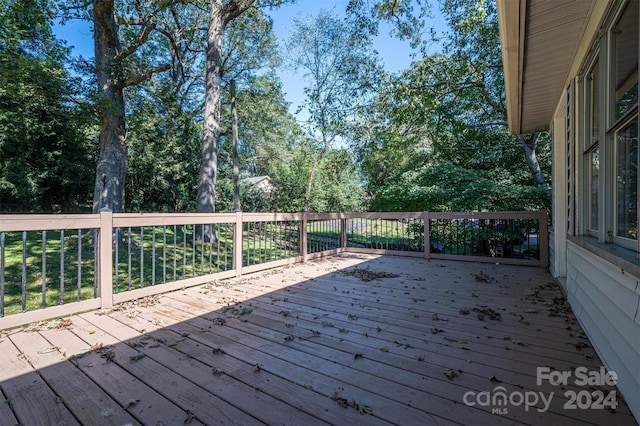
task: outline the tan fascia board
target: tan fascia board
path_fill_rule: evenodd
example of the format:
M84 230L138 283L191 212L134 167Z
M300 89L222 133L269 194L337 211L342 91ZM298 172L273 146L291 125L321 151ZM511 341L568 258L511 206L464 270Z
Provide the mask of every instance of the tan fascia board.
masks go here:
M521 110L523 69L524 61L524 43L526 11L526 0L496 0L498 15L500 40L503 62L507 108L507 117L511 133L519 135L521 127Z

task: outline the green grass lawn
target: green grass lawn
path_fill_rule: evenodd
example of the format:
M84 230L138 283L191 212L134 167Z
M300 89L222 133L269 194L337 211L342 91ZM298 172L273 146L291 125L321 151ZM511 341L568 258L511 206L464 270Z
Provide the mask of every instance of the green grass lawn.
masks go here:
M95 281L95 243L93 230L64 231L64 239L61 231L33 232L18 232L0 233L4 238L2 253L4 264L3 274L4 290L3 306L6 315L94 298L96 294ZM233 269L233 224L221 224L215 226L216 241L202 243L196 236L194 226L143 227L117 229L117 244L113 245L114 259L114 292L120 292ZM263 223L258 227L247 226L243 231L243 265L252 265L299 255L297 226Z

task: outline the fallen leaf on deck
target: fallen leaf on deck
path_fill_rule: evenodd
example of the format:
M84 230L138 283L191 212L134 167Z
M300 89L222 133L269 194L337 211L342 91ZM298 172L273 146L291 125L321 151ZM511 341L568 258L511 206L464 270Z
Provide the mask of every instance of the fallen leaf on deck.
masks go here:
M186 412L187 416L185 420L184 421L185 424L190 424L194 418L193 412L192 414L188 409Z
M254 371L255 372L260 372L262 369L260 365L259 364L255 364Z
M132 399L128 401L127 402L124 408L127 409L138 404L140 401L140 399Z
M220 317L216 317L216 318L212 320L213 324L218 325L223 325L227 322L226 321L224 318Z
M489 380L492 382L500 383L502 381L498 379L497 378L496 376L492 376Z
M491 281L489 280L491 279L488 274L487 274L481 270L479 273L474 274L475 279L476 281L485 282L487 283Z
M43 350L36 352L39 354L45 354L55 352L60 348L56 346L52 347L50 347Z
M361 414L372 414L372 408L364 404L359 403L354 400L351 400L349 404Z
M450 379L452 379L457 376L457 373L453 370L448 368L444 370L444 375Z
M223 349L218 347L219 348L213 348L212 351L214 354L223 354L225 353Z
M133 361L137 361L145 357L146 355L143 353L138 353L130 357L130 360Z
M223 374L223 370L220 370L214 366L213 365L212 370L213 375L218 376L222 375Z
M432 320L437 321L449 321L448 319L439 317L440 316L436 313L435 312L432 316Z
M361 353L356 353L354 356L354 360L356 360L360 358L363 358L363 354Z

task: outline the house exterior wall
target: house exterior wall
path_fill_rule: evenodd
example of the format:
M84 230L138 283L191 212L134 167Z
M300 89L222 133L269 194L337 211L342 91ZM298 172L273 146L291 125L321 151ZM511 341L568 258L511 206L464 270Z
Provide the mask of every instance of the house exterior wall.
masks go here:
M617 372L618 378L618 387L636 418L640 419L640 344L640 316L638 312L638 302L640 295L639 278L629 274L586 249L573 242L567 242L568 267L566 282L567 297L577 318L587 333L607 369Z
M611 228L616 233L616 183L617 139L614 120L607 118L609 124L600 128L599 152L600 158L600 175L608 174L608 182L599 177L599 230L593 231L589 224L589 164L585 163L589 153L591 137L582 117L587 93L580 84L585 78L585 71L594 50L600 49L600 71L609 72L612 39L595 40L600 32L587 32L578 49L564 91L559 93L556 111L550 127L553 139L552 214L552 235L550 239L550 271L563 286L573 310L607 368L618 374L618 387L636 418L640 422L640 263L637 252L629 244L628 238L611 238ZM600 106L610 108L602 98L613 98L615 91L613 82L609 81L600 88ZM611 8L619 6L622 2L611 2L607 10L595 10L602 15L591 16L591 22L604 23Z

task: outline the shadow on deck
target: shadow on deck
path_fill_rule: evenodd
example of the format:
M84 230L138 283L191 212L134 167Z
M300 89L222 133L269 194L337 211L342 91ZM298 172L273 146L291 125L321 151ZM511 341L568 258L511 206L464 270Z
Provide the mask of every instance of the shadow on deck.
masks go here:
M370 255L344 254L286 268L187 289L120 305L107 312L92 312L0 334L0 412L0 425L79 424L215 425L224 424L396 424L413 425L436 424L596 424L637 425L614 386L579 385L580 372L600 373L601 363L550 275L539 268ZM547 380L537 383L537 368L569 374L566 385L554 386ZM600 393L619 405L616 410L578 408L596 403Z

